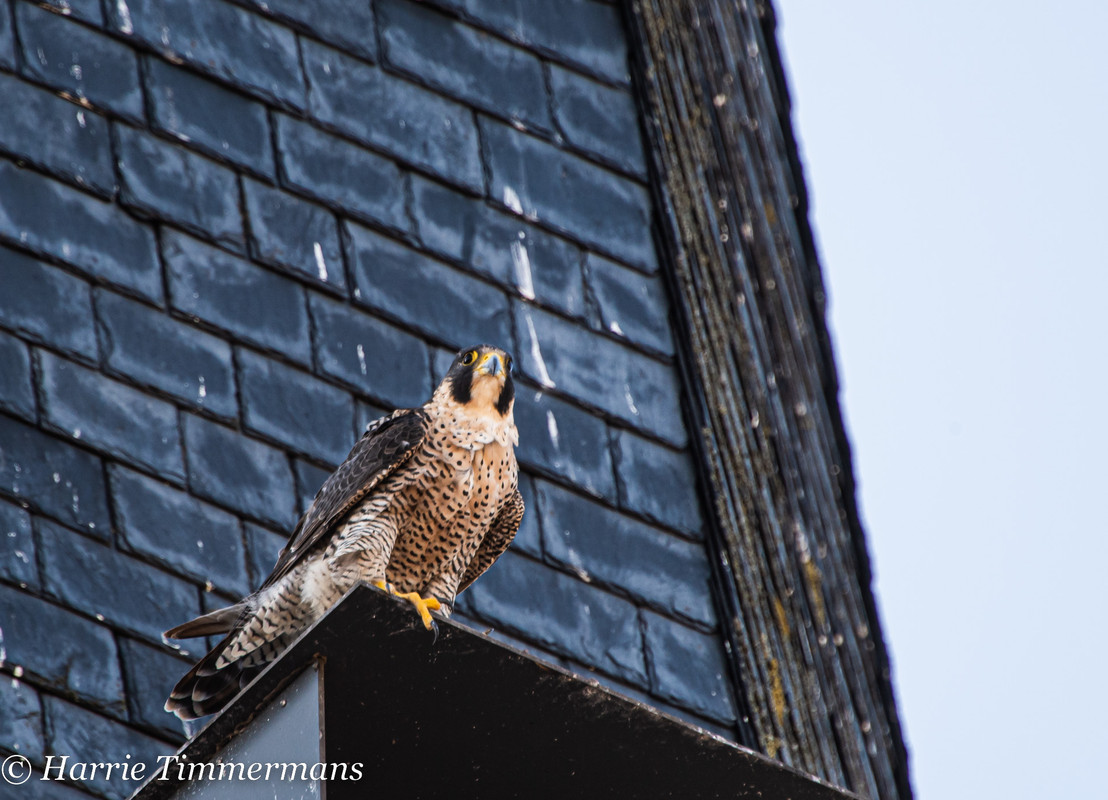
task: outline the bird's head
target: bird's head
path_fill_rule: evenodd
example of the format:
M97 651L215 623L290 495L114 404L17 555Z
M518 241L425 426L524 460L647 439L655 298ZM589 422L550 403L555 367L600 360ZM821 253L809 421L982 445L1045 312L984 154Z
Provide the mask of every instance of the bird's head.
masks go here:
M451 400L465 408L468 413L481 416L494 412L502 418L511 413L514 401L514 384L511 376L513 360L507 352L497 347L483 344L460 351L454 359L437 393L447 394Z

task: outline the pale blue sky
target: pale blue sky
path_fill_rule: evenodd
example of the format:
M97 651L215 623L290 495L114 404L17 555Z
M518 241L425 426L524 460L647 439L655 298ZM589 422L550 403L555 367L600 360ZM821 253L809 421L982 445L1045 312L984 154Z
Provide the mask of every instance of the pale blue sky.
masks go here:
M1104 797L1108 736L1108 542L1106 518L1108 291L1108 2L983 2L899 3L775 0L825 281L831 298L831 324L886 639L891 647L898 699L911 753L915 792L922 800Z

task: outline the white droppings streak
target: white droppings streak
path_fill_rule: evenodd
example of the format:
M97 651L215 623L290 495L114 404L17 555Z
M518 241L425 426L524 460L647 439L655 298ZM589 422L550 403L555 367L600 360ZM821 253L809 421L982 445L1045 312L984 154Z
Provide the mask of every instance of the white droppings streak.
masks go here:
M87 123L86 118L83 111L79 110L76 115L76 118L80 127L83 128L87 127Z
M0 628L0 668L5 664L7 654L6 649L4 643L4 638L2 628Z
M629 385L625 383L625 399L632 414L639 415L639 411L636 406Z
M519 197L515 190L509 186L505 186L503 190L503 202L513 211L518 214L523 215L523 210L522 205Z
M530 341L530 349L531 355L535 362L539 374L538 376L541 383L548 388L554 388L555 384L551 379L542 356L534 324L529 314L526 319Z
M523 214L523 205L520 201L520 195L515 194L515 189L510 186L504 186L504 204L517 214Z
M552 411L546 411L548 431L549 435L555 447L559 447L559 434L556 419Z
M131 35L134 29L130 12L125 0L117 0L116 6L118 14L121 20L120 31L126 35Z
M584 563L580 555L576 550L570 549L568 556L571 568L579 579L587 583L591 583L591 576L584 567Z
M323 253L322 246L318 241L313 244L313 249L317 266L320 279L324 281L328 280L328 275L327 268Z
M82 435L82 432L80 428L78 428L73 430L72 434L73 438L78 439L80 439Z
M198 376L198 381L199 385L198 390L198 398L202 401L206 397L207 393L205 379L203 376Z
M363 376L367 376L367 367L364 348L362 344L358 344L356 347L356 351L359 363L360 371Z
M53 481L55 484L59 484L61 481L61 477L59 473L55 471L52 475Z
M625 337L625 334L622 330L620 326L617 321L612 321L609 325L610 331L618 336Z
M24 674L24 668L20 665L16 665L13 670L13 677L16 679L22 678Z
M525 298L531 300L535 300L535 295L532 272L527 249L521 241L514 241L510 248L514 267L516 284L521 295Z

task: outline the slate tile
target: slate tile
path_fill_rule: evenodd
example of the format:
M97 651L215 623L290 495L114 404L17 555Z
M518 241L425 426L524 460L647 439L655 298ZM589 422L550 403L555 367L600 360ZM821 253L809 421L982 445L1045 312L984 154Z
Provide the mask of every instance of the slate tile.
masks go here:
M166 265L171 303L178 310L220 328L249 343L284 354L288 358L307 364L311 362L311 339L308 313L303 288L295 282L177 232L166 230L162 237L162 254Z
M558 389L643 429L648 430L677 446L682 446L687 438L682 418L677 377L673 368L554 315L527 305L517 304L515 314L520 369L542 385Z
M294 471L296 479L298 499L299 503L298 508L301 513L305 513L314 500L324 483L334 470L322 468L302 459L294 459Z
M613 437L621 505L657 520L676 529L698 537L703 535L703 522L696 485L696 470L688 451L675 451L627 431L615 431Z
M429 249L464 262L468 266L516 289L521 296L530 299L537 298L571 316L584 316L584 292L581 267L582 253L578 247L525 222L516 216L495 211L482 201L464 196L442 185L413 175L413 205L421 242Z
M511 351L511 329L507 299L503 292L490 285L360 226L349 225L353 266L357 288L356 298L435 336L455 347L463 347L482 342L493 343Z
M313 376L251 352L239 350L238 361L244 424L252 430L287 444L299 451L336 464L345 457L353 443L352 430L354 412L351 394L323 382Z
M274 162L266 107L259 103L192 72L169 65L159 59L149 58L146 62L145 79L153 126L220 159L227 159L268 177L274 177Z
M87 21L98 27L102 26L104 20L99 0L41 0L41 4L55 8L63 15Z
M210 581L216 587L237 595L245 595L249 590L242 530L236 517L174 488L117 465L111 465L109 473L117 527L129 549L177 572L202 582Z
M23 70L29 77L140 123L144 117L143 101L139 78L137 56L126 45L63 16L28 3L15 3L15 16L22 48Z
M0 286L18 288L0 293L0 325L24 334L37 341L93 359L98 355L90 291L87 283L59 269L43 263L26 254L0 247Z
M348 141L328 134L306 123L283 116L276 116L276 123L283 180L289 185L324 202L336 204L351 214L370 219L397 230L407 230L409 226L405 205L405 181L403 173L393 162Z
M370 424L391 412L392 408L386 408L362 401L357 402L355 425L355 434L359 437L365 432ZM429 397L424 399L425 402Z
M8 9L8 4L5 0L0 3L0 68L8 70L14 70L16 66L15 51L16 50L11 21L11 15Z
M42 761L44 753L44 739L42 713L38 694L32 686L16 678L8 679L7 675L0 677L0 739L5 750L20 754L37 764Z
M238 204L237 182L234 172L210 160L135 129L120 126L116 129L119 142L118 164L122 183L121 202L151 216L178 224L202 235L241 249L243 245L243 223Z
M434 347L432 359L432 385L436 387L440 384L442 379L446 376L453 361L459 354L457 350ZM516 386L517 392L520 391L519 385Z
M644 186L501 123L482 117L480 126L485 155L491 173L490 196L529 219L540 220L563 230L575 239L600 248L648 271L656 270L656 260L650 226L652 213L650 195Z
M129 717L132 721L154 728L174 742L179 743L184 742L186 731L183 722L174 715L164 710L164 703L176 683L192 665L191 660L178 658L164 651L125 637L119 637L119 645L127 688L127 700Z
M0 575L23 586L38 587L39 583L38 579L35 543L31 523L31 518L27 511L12 503L0 501Z
M548 130L552 128L541 61L532 54L420 4L399 0L377 2L385 61L446 93L496 114L527 122Z
M296 37L291 30L244 9L224 2L206 2L202 0L129 0L106 5L110 24L121 34L135 37L172 60L180 59L245 91L287 107L301 109L304 105L304 82L299 66Z
M720 638L697 631L649 611L643 611L645 634L651 680L651 691L666 699L700 714L724 723L732 723L736 720L735 706L729 685L728 671Z
M36 414L35 398L32 382L30 355L26 346L21 340L7 334L0 333L0 376L4 376L0 383L0 408L30 421L34 421ZM0 274L0 285L5 279Z
M97 289L95 299L105 362L110 368L174 396L194 406L228 418L238 416L230 345L220 339L171 318L162 312L116 294Z
M137 222L116 206L5 161L0 161L0 236L19 241L24 246L60 258L90 274L132 290L156 302L160 301L162 294L160 270L157 259L155 238L151 229ZM56 223L60 218L67 222L63 227Z
M637 609L627 601L508 550L466 593L468 606L478 615L566 656L638 685L646 685L646 670L641 643Z
M46 780L39 769L32 769L29 781L35 788L38 793L35 800L90 800L93 796L82 789L53 779L56 769L51 774L51 778ZM60 757L55 763L55 768L60 762Z
M601 419L548 393L517 384L517 394L514 412L520 435L517 457L521 462L563 477L593 495L606 498L614 502L617 498L613 464L609 448L607 427Z
M550 65L555 119L559 129L573 146L597 155L638 176L645 178L646 169L638 111L631 90L613 88L556 65Z
M57 691L76 694L85 701L103 707L123 709L124 692L117 651L111 632L105 627L19 590L0 584L0 618L3 624L6 669L23 668L25 677ZM51 632L49 637L43 635L44 631Z
M537 482L544 552L557 563L611 586L617 587L661 610L709 627L717 622L710 587L711 574L707 551L702 543L687 541L545 481Z
M325 208L305 201L286 193L249 179L244 179L244 193L249 225L250 242L253 255L260 260L340 290L345 288L346 282L337 222L332 212Z
M702 715L694 713L685 708L663 701L657 696L650 693L649 689L638 687L633 687L625 683L618 683L609 678L605 679L600 676L595 677L618 694L646 705L680 720L684 720L695 727L730 741L734 741L736 737L734 723L726 725L710 720ZM581 667L575 667L579 672Z
M626 83L629 79L626 38L618 6L600 4L591 0L545 0L539 3L522 0L433 0L437 4L459 10L467 16L506 34L510 39L577 63L609 79Z
M586 257L586 279L597 308L597 318L593 320L595 326L607 330L632 342L667 355L673 355L674 347L669 312L668 294L659 276L644 275L594 253L588 253Z
M492 219L482 200L469 197L443 185L417 176L412 176L413 209L419 241L430 250L450 258L462 261L475 271L487 275L501 283L508 284L512 277L508 258L503 257L503 249L518 240L518 232L513 230L492 233L488 227Z
M159 767L158 757L170 754L176 749L173 745L139 732L120 723L55 697L43 696L43 703L47 721L48 738L47 753L59 756L69 756L72 763L111 763L123 760L126 753L133 756L128 763L145 763L147 776L155 774ZM87 780L81 782L84 787L107 800L125 800L138 788L135 782L122 780L122 771L116 770L109 773L102 770L88 773Z
M429 358L426 345L419 339L358 309L314 294L310 298L310 309L314 324L316 361L322 372L350 384L367 393L397 407L410 407L420 405L430 397Z
M279 553L288 541L288 535L274 532L252 523L247 523L245 527L252 577L252 587L258 589L275 567Z
M377 57L375 25L370 3L365 0L315 0L310 4L297 0L248 0L264 13L291 21L313 33L317 38L372 61Z
M280 527L290 527L296 520L294 482L287 457L282 451L246 437L236 431L191 415L183 415L184 438L188 454L190 490L197 495L214 501L256 518L269 521Z
M177 412L174 407L128 386L48 353L42 351L39 355L44 416L56 427L107 453L133 462L164 475L183 481L184 473L177 423Z
M0 487L4 493L31 503L34 507L71 525L79 527L95 535L109 536L110 524L102 466L99 458L66 442L48 435L30 426L0 414Z
M0 74L0 106L6 109L4 124L0 126L0 149L102 195L111 195L115 188L108 123L104 117L24 82L11 75Z
M313 117L352 136L382 148L408 162L432 171L448 182L476 191L482 191L484 183L477 133L471 110L402 79L385 73L378 68L304 39L302 49L309 86L309 107Z
M194 617L201 613L197 587L152 566L42 518L36 519L45 588L48 592L69 606L104 618L109 623L159 641L164 630Z

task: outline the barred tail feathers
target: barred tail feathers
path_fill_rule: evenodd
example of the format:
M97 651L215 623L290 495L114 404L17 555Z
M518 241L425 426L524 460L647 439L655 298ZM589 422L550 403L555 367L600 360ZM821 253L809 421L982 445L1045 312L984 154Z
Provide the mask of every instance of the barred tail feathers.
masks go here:
M167 632L167 636L186 638L225 633L225 637L176 684L165 705L165 709L184 719L193 719L220 711L271 662L281 654L311 620L305 618L304 610L266 602L257 595L251 595L233 606L206 614Z

